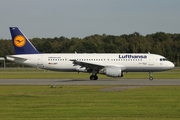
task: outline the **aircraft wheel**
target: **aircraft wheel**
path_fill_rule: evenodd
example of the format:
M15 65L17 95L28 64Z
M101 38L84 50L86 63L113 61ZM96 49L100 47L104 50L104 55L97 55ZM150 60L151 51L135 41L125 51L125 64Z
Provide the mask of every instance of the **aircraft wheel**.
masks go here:
M94 80L94 75L91 75L90 78L90 80Z
M95 79L93 80L97 80L98 78L97 74L96 76L95 74Z
M90 80L97 80L98 78L98 76L96 75L91 75L90 78Z
M153 77L149 77L149 80L152 81L153 79Z

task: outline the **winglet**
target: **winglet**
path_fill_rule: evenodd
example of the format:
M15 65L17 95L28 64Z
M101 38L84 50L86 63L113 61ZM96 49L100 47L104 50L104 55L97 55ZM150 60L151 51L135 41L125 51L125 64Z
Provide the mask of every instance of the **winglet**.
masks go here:
M12 37L12 41L16 54L38 54L40 53L32 44L28 39L18 28L19 27L10 27L9 30L10 28L10 32Z

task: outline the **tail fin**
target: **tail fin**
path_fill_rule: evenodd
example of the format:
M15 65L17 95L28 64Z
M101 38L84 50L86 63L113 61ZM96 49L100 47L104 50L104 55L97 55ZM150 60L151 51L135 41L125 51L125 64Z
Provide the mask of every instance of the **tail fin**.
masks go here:
M12 27L8 28L10 29L10 31L12 37L12 41L16 54L36 54L40 53L32 44L28 39L18 28L19 27Z

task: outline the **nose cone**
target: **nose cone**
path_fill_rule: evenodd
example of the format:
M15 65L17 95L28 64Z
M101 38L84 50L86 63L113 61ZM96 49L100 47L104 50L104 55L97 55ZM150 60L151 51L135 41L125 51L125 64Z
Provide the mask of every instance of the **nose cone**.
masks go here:
M175 68L174 67L175 65L171 62L169 62L167 66L169 69Z

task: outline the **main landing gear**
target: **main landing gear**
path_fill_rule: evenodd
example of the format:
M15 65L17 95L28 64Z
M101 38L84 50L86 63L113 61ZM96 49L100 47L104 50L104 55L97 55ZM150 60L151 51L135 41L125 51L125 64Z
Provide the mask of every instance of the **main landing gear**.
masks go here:
M90 76L90 80L97 80L98 79L97 72L98 74L97 70L94 69L92 72L92 75Z
M149 80L153 81L151 80L153 80L152 73L153 72L149 72Z
M97 80L98 78L99 77L95 74L96 75L91 75L90 78L90 80Z

